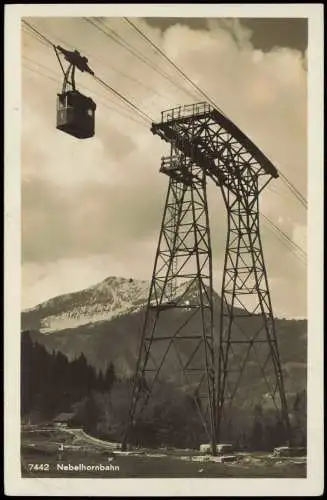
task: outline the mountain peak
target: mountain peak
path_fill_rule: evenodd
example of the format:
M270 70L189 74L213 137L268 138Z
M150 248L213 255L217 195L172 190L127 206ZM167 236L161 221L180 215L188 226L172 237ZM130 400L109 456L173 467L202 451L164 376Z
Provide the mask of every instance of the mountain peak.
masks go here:
M123 285L127 283L132 284L145 284L145 283L149 284L149 282L145 280L138 280L132 277L128 278L117 276L109 276L105 278L105 279L98 283L92 286L91 288L105 286L119 286Z
M149 285L148 281L113 276L109 276L102 281L80 291L55 297L38 305L30 311L30 318L35 320L31 328L37 328L43 333L48 333L69 328L74 328L86 324L109 320L114 317L127 313L135 312L145 303L148 297Z

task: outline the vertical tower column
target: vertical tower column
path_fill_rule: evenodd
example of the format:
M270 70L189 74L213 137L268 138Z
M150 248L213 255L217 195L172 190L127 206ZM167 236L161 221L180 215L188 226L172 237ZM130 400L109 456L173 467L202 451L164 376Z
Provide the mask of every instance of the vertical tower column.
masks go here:
M188 393L193 399L205 434L211 443L213 452L216 453L215 402L215 385L216 375L214 365L212 277L212 261L206 188L206 178L203 170L188 159L172 151L172 155L162 159L161 171L169 176L169 183L146 311L131 403L123 446L131 440L134 425L140 419L156 384L162 380L171 380L183 391ZM146 391L141 389L146 385Z
M225 435L229 438L228 432L233 404L237 400L237 407L258 403L257 393L262 393L262 387L255 387L255 379L265 386L266 394L285 427L288 438L290 440L290 427L282 372L278 349L275 326L259 228L259 195L260 191L258 171L250 165L238 164L231 152L226 152L225 164L228 172L225 186L220 187L227 210L228 226L221 297L218 379L217 421L218 439ZM251 390L245 390L243 373L246 368L247 389ZM251 386L251 375L254 381Z

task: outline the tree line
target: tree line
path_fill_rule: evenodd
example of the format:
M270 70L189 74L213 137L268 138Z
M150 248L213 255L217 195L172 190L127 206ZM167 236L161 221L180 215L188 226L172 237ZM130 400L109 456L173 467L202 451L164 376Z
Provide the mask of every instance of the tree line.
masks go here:
M88 363L83 354L71 361L61 352L48 352L44 346L32 340L29 332L23 332L21 342L21 418L37 423L51 420L61 412L73 412L72 425L81 427L90 434L103 439L121 442L125 429L134 378L121 379L116 376L114 367L111 363L104 372L98 371ZM209 442L198 415L198 407L201 403L194 395L180 390L171 383L162 382L157 384L140 418L132 429L131 440L133 444L146 447L169 446L184 448L198 448L200 443ZM223 430L221 438L222 442L233 443L237 449L270 450L276 446L285 444L286 433L281 423L272 410L268 410L259 404L250 409L235 407L230 415L230 421ZM298 446L306 446L306 390L296 393L290 408L290 414L294 444ZM145 398L148 388L145 380L138 380L142 385L141 395Z
M21 337L21 413L22 417L33 413L35 418L51 419L61 412L67 412L73 403L90 395L93 391L102 392L110 390L115 380L114 366L110 364L105 372L97 372L93 366L89 365L83 353L77 359L70 361L60 351L49 353L44 346L37 342L33 342L29 332L25 330Z

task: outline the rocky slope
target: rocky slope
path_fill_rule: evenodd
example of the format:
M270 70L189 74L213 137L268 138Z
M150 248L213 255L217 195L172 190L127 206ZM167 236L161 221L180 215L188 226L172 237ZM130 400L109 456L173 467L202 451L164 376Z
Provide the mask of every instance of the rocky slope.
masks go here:
M103 369L113 361L117 374L122 375L129 375L133 373L139 345L148 293L149 282L115 277L110 277L97 284L81 291L56 297L22 313L22 329L32 331L33 338L44 345L50 350L61 351L71 359L75 358L83 352L90 363L99 369ZM275 320L283 368L286 375L286 387L289 392L295 392L305 387L306 381L306 359L307 325L305 320ZM189 312L185 309L170 309L161 315L161 321L158 327L158 335L167 335L176 329L176 324L181 323ZM177 362L176 357L170 356L165 364L164 371L167 374L173 373ZM260 383L260 373L252 373L250 367L245 373L249 384ZM180 347L181 357L186 360L192 348L192 339L189 343L185 341ZM219 313L220 301L218 295L214 294L215 315L214 322L219 326ZM197 324L197 319L186 333L191 336L195 334ZM247 329L256 329L255 319L247 325ZM195 292L191 290L183 299L190 300ZM161 356L160 348L156 347L157 351L153 351L155 357ZM201 353L198 353L192 362L197 362ZM233 334L240 336L240 332L235 330ZM179 294L184 290L182 285Z
M23 324L28 328L36 329L45 334L78 327L88 324L103 321L107 321L116 316L131 313L139 309L144 304L147 299L148 289L149 285L147 281L138 281L131 279L110 277L95 285L80 291L55 297L34 307L23 312Z

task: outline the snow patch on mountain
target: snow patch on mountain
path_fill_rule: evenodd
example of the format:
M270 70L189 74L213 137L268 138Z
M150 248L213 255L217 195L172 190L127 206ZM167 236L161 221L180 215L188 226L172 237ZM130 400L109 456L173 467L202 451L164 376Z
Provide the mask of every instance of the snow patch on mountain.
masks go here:
M138 280L113 277L110 277L97 284L81 291L53 298L26 312L32 312L40 315L40 332L48 334L55 331L57 332L69 328L74 328L91 323L110 320L118 316L139 311L145 304L147 300L149 291L149 282Z

